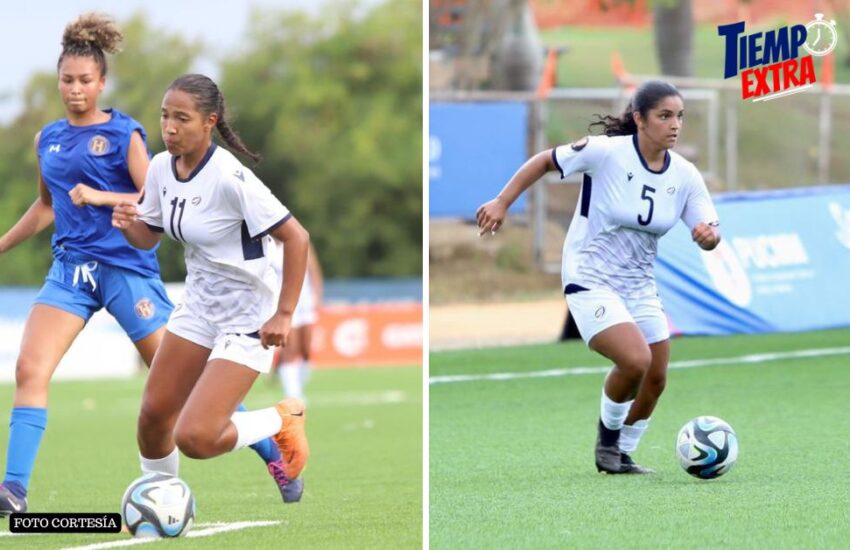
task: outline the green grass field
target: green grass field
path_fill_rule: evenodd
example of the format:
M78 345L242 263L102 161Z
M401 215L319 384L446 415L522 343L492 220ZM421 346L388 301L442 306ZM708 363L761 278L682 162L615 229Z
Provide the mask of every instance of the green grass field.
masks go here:
M850 329L811 333L674 339L672 362L727 358L720 364L670 370L667 387L635 456L637 461L658 471L653 476L605 476L597 473L592 458L603 373L437 383L435 377L463 374L524 373L608 364L580 342L430 354L430 538L431 548L603 548L624 547L843 548L849 534L847 458L850 454L845 407L850 390ZM715 415L727 420L736 430L740 444L739 462L725 477L704 482L686 475L675 460L674 443L679 427L697 415ZM832 355L787 357L789 351L832 348ZM750 362L728 358L775 353L773 360L756 357Z
M284 506L278 491L260 459L249 449L202 462L181 457L181 477L190 485L197 500L197 523L278 520L278 525L248 528L201 538L186 538L168 542L168 547L195 548L422 548L422 369L416 368L315 369L308 387L308 431L312 453L305 475L305 493L300 504ZM30 488L30 510L37 512L117 512L125 486L140 474L135 439L135 424L143 383L142 377L128 381L65 382L52 385L48 426ZM129 539L129 535L42 535L8 536L8 520L1 520L0 547L25 545L30 549L61 548ZM260 378L245 403L251 408L267 406L281 399L279 385ZM0 385L0 403L11 404L13 386ZM5 420L0 427L4 461L9 426ZM159 547L160 542L144 547Z

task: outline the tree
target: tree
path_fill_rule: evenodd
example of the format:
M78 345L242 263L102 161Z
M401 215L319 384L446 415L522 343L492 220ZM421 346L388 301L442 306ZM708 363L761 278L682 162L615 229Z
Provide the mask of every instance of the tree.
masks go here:
M654 33L656 47L661 73L665 75L676 76L693 76L693 50L694 24L692 0L659 0L653 8L654 16Z

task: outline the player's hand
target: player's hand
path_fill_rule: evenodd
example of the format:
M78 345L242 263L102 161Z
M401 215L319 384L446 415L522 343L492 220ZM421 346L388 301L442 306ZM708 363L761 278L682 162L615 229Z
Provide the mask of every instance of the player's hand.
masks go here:
M264 349L276 346L281 346L285 347L287 343L292 321L292 314L288 313L276 312L262 327L259 331L261 343Z
M99 192L96 190L82 183L78 183L74 188L69 191L69 195L74 205L78 207L89 205L100 206L99 197Z
M502 225L507 213L507 207L501 198L497 197L479 207L476 213L477 224L479 229L479 237L487 232L494 234Z
M130 202L122 201L113 207L112 222L113 227L120 229L127 229L137 220L137 209L135 204Z
M692 239L704 250L712 250L716 247L720 240L720 236L719 232L715 227L703 222L696 225L692 231Z

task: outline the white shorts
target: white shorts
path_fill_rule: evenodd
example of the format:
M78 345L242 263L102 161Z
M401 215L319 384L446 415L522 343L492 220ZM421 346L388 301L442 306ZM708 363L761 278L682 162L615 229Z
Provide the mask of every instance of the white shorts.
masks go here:
M308 325L316 324L317 318L317 314L315 304L315 298L309 278L309 276L306 276L301 290L297 304L293 312L292 319L292 328L299 328Z
M591 289L566 294L569 310L584 341L587 345L595 335L614 325L627 322L637 324L648 344L658 343L670 337L667 318L662 306L660 298L654 296L635 299L624 299L608 289Z
M224 333L192 311L184 304L180 304L173 312L167 325L167 330L178 336L211 350L209 360L218 359L223 359L244 365L261 373L268 373L271 369L274 352L274 348L264 349L260 343L259 334Z

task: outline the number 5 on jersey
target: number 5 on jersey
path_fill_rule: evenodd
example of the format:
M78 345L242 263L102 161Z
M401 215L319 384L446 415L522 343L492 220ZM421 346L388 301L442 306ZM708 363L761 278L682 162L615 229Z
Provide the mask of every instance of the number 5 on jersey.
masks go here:
M640 225L645 226L649 225L652 219L653 212L654 208L654 198L650 195L656 191L656 189L648 185L644 185L641 194L641 198L649 202L648 213L646 219L643 219L642 215L638 214L637 220Z

